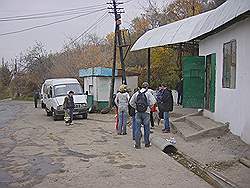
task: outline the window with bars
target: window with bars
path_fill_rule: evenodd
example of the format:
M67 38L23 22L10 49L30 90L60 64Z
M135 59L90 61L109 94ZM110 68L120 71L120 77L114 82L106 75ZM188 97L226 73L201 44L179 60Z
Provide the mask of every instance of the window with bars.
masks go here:
M236 45L236 40L231 40L230 42L224 43L223 48L223 72L222 83L222 87L225 88L235 89L236 87L236 49L237 43Z

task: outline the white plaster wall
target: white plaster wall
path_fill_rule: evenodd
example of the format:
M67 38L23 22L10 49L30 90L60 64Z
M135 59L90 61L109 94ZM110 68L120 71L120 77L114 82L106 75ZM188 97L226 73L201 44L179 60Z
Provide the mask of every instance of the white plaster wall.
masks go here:
M138 76L129 76L131 77L127 77L127 82L128 88L130 88L133 92L134 89L138 87Z
M230 130L235 134L241 137L246 143L250 144L250 102L249 98L250 92L250 18L247 19L233 25L225 30L216 34L205 39L200 42L200 55L208 55L212 53L216 53L216 85L215 108L215 112L213 113L205 111L204 115L213 119L224 123L229 122L230 124ZM236 76L236 89L222 88L222 81L223 59L223 44L232 40L232 39L236 39L237 45L237 58L236 56L237 63L236 67L237 71Z
M98 83L98 88L97 86L98 94L98 101L108 101L109 99L109 95L111 82L111 78L109 77L97 77Z
M109 99L109 95L111 83L111 77L97 77L97 81L98 85L97 89L98 97L98 101L108 101ZM132 90L137 87L138 87L138 76L128 76L127 79L127 83L128 87L132 89ZM121 77L116 77L115 80L114 92L115 94L118 90L122 82L122 81Z
M88 91L89 95L93 95L94 96L94 100L98 99L97 98L97 89L96 84L97 86L97 81L96 77L85 77L84 80L84 92ZM92 94L89 90L89 86L92 85L93 85L93 92Z

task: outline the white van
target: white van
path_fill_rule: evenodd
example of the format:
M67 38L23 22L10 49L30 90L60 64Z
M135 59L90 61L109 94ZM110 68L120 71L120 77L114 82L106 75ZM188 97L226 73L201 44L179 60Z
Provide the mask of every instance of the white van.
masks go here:
M42 108L46 109L47 115L48 116L53 116L54 120L58 120L59 118L64 116L64 112L63 105L64 99L67 94L67 92L72 90L75 93L73 97L74 99L75 106L74 113L75 117L77 115L82 116L83 119L87 119L87 113L88 109L87 104L87 96L85 95L84 94L81 86L77 79L71 78L62 78L58 79L47 79L42 86L41 93L42 98L41 100Z

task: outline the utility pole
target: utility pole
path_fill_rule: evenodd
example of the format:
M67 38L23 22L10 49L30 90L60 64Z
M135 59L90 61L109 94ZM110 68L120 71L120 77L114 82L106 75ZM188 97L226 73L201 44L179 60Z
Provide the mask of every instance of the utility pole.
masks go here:
M116 50L117 42L117 35L116 31L117 29L116 27L118 26L115 26L114 44L113 58L112 73L111 85L110 90L109 106L111 108L112 108L113 96L114 92L115 76L116 64L117 48Z
M119 8L118 6L124 3L120 2L115 1L117 0L111 0L113 1L107 4L109 4L113 6L114 7L108 9L114 10L113 11L109 13L113 13L115 18L115 32L117 35L118 44L120 55L120 60L122 71L122 84L127 84L126 77L125 66L124 61L124 57L123 48L121 32L120 28L121 20L121 14L124 13L123 8Z

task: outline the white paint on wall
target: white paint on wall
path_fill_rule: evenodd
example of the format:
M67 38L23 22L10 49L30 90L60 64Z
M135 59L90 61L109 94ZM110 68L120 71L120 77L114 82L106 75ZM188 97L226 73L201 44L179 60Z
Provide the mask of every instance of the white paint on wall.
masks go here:
M230 124L230 128L231 132L241 137L246 143L250 144L250 117L249 113L250 103L249 97L250 93L250 30L250 18L239 22L224 30L201 41L199 46L201 56L205 56L216 52L216 84L215 107L215 111L216 112L212 113L206 110L205 111L204 115L213 119L224 123L228 122ZM223 44L232 40L235 39L237 43L236 71L236 89L222 88L223 55Z
M110 90L111 82L111 77L85 77L84 80L84 89L85 93L87 90L91 96L92 94L94 97L94 101L108 101L109 99ZM128 76L127 79L127 84L130 89L133 90L138 87L138 76ZM118 90L122 82L122 81L121 77L116 77L115 80L114 93L117 93ZM93 85L93 92L90 92L89 87L90 89L90 85Z

